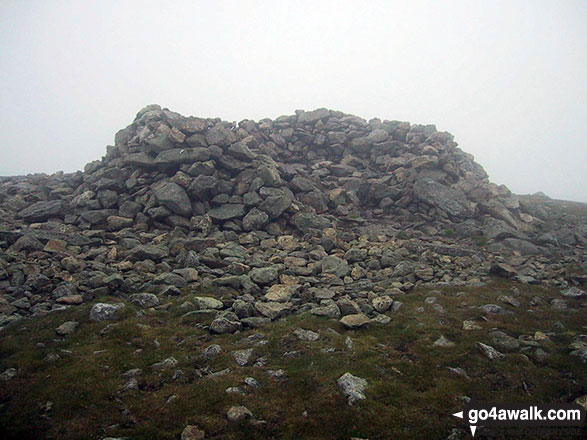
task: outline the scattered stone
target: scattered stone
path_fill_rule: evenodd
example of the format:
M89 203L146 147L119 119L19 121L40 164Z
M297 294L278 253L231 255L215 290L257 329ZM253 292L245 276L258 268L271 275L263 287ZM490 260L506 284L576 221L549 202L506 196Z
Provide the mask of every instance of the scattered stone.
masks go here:
M245 349L237 350L233 352L233 356L237 365L242 366L244 366L248 364L250 360L253 353L253 348L248 348L250 349Z
M56 331L57 335L62 336L66 336L74 333L77 329L79 325L79 322L73 321L68 321L61 324L58 328L57 326Z
M129 299L130 302L142 308L146 308L155 307L159 305L159 300L156 295L149 293L138 293L130 296Z
M440 347L444 348L453 347L455 346L455 343L447 339L445 336L441 335L433 344L434 347Z
M341 325L342 323L345 328L353 330L366 326L370 321L366 315L361 313L362 314L357 314L347 315L340 319Z
M231 406L227 412L227 418L229 422L236 423L241 422L247 419L252 418L252 414L249 409L244 406Z
M303 341L315 341L319 339L319 334L310 330L306 330L301 328L297 328L293 333L296 338Z
M174 357L170 357L168 358L152 365L151 368L156 371L162 371L162 370L171 368L175 367L178 363L178 362Z
M462 326L463 330L468 331L480 330L483 328L482 327L472 320L465 320L464 322L463 320Z
M184 429L181 434L181 440L203 440L205 437L205 432L201 430L196 426L192 425L187 425Z
M97 303L91 308L89 316L90 320L98 322L110 320L114 320L118 319L119 315L119 311L125 307L123 303L111 304L101 303Z
M12 379L16 376L17 372L18 371L14 368L9 368L0 374L0 380L4 381L8 381Z
M504 358L506 356L505 355L496 350L494 347L484 344L480 342L477 342L477 345L483 355L492 361Z
M340 377L337 381L338 388L344 396L348 398L348 403L352 406L358 401L366 399L365 393L368 383L365 379L355 376L348 372Z

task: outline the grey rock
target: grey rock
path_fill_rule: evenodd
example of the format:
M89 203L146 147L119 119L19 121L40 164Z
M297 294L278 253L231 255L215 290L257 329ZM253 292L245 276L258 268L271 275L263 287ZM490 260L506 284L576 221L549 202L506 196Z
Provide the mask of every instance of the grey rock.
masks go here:
M140 152L138 153L130 154L125 157L124 162L129 165L133 166L146 168L150 168L155 166L154 162L154 158L148 154L144 152Z
M153 245L140 245L133 248L129 253L127 257L130 261L138 261L150 259L150 260L159 261L169 256L169 250L163 246Z
M352 406L358 401L366 399L365 392L368 385L367 380L353 375L348 371L337 380L337 384L339 389L344 396L348 398L348 403Z
M312 229L323 230L332 226L332 222L324 216L305 212L299 212L293 216L290 220L291 223L302 232L304 233L308 232Z
M350 268L347 262L339 257L333 256L328 256L323 259L321 264L322 272L329 274L334 274L342 278L350 273Z
M274 320L285 315L291 308L292 304L290 303L283 303L273 302L255 302L255 307L258 312L262 315L269 319Z
M161 205L165 206L173 212L179 215L189 217L192 212L192 207L188 196L184 188L173 182L166 182L156 188L155 195Z
M204 148L187 148L183 149L173 148L175 149L166 150L159 153L154 161L154 165L161 167L172 167L184 164L191 164L195 162L204 162L210 159L210 154L208 150Z
M372 301L373 307L376 311L380 313L384 313L392 306L393 300L391 297L387 296L381 296L374 298Z
M257 268L252 270L249 274L251 280L258 284L265 285L270 283L277 279L279 273L276 267L272 266L267 267Z
M133 294L129 297L129 301L137 306L142 308L146 308L155 307L159 305L159 300L157 296L151 293L136 293L138 294Z
M218 125L209 130L206 136L206 140L209 145L217 145L221 147L227 147L236 141L236 135L231 129Z
M322 302L320 306L313 307L310 311L311 314L332 319L338 318L341 316L341 312L335 301L327 300Z
M79 322L73 321L68 321L61 324L58 328L57 326L56 331L57 335L62 336L66 336L74 333L77 329L79 325Z
M209 217L213 220L217 222L222 222L227 221L233 219L238 219L242 218L245 214L245 208L243 204L225 204L215 208L211 209L208 213Z
M498 351L493 347L482 343L481 342L477 342L477 346L483 355L487 358L492 361L504 358L506 356Z
M225 306L222 302L212 297L197 296L192 299L197 308L201 310L210 309L216 310L220 310Z
M361 328L367 325L370 321L368 317L364 314L360 313L361 314L357 314L347 315L340 319L341 324L348 329L356 329Z
M233 356L237 365L242 366L244 366L248 364L251 359L251 357L253 353L253 348L247 348L249 349L245 349L237 350L233 352Z
M112 304L101 303L97 303L91 308L89 316L90 320L93 321L98 322L110 320L114 320L118 319L119 315L119 311L123 309L126 306L122 303Z
M8 381L14 378L17 374L17 370L14 368L9 368L5 370L0 374L0 380L4 381Z
M230 146L226 152L240 160L246 161L250 161L256 158L256 154L251 151L247 146L240 142L236 142Z
M207 359L211 359L219 355L222 351L222 350L220 346L216 344L212 344L204 349L203 352L205 358Z
M461 191L452 188L444 185L430 178L423 178L416 181L413 187L414 195L417 199L436 207L442 210L452 217L466 218L471 217L475 214L475 207L466 197Z
M27 222L41 222L53 217L59 217L62 212L62 202L59 200L52 200L50 201L39 201L20 211L19 215Z
M576 287L570 287L570 288L563 290L561 293L562 296L568 298L580 299L586 297L587 297L587 292L584 291Z
M250 410L244 406L231 406L227 412L227 418L229 422L236 423L241 422L247 419L252 418L252 414Z
M433 344L434 347L438 347L445 348L454 347L455 343L447 339L445 336L441 335Z
M315 341L319 339L319 334L310 330L303 329L301 328L297 328L293 333L294 336L298 339L304 341Z
M220 316L213 320L210 326L210 332L220 334L234 333L242 328L241 322L236 319L232 319L228 316Z
M173 367L177 366L178 362L174 357L170 357L165 359L164 360L151 365L151 368L156 371L161 371L165 369L173 368Z
M269 221L269 216L267 213L260 210L256 208L252 208L244 217L242 223L244 231L249 231L262 229Z

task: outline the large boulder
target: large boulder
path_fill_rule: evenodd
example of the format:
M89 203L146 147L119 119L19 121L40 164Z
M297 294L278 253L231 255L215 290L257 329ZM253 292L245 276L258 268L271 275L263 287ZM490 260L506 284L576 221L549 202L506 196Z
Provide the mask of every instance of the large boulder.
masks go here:
M62 213L62 202L59 200L53 200L49 201L40 201L35 203L20 211L20 216L27 222L41 222L53 217L60 217Z
M461 191L442 184L430 178L426 177L417 180L414 184L413 189L414 195L416 199L442 210L451 217L466 218L472 217L475 213L475 205L467 199Z

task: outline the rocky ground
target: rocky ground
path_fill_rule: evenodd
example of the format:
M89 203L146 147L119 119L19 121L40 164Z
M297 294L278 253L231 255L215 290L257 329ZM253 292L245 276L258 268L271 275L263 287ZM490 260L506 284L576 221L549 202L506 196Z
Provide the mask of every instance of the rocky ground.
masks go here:
M183 438L232 438L447 438L456 422L444 416L468 395L498 398L570 401L585 394L587 205L553 200L543 195L519 196L491 182L472 156L460 150L450 134L407 122L370 120L323 109L267 120L234 123L179 115L156 105L141 110L132 124L117 133L105 156L78 173L0 178L0 321L2 426L12 438L47 436L58 438L101 438L120 435L135 438L177 438L188 423L199 427ZM550 393L541 374L560 384ZM507 382L493 385L493 373ZM156 421L145 421L156 410Z

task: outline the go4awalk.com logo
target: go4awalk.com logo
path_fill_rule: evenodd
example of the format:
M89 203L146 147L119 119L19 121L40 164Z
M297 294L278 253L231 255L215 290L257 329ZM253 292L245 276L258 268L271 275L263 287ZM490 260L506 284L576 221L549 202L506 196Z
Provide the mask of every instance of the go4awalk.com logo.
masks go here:
M586 416L586 409L577 404L547 404L543 405L495 404L472 402L463 410L452 415L462 419L469 424L472 435L474 436L478 427L579 427L585 424Z

